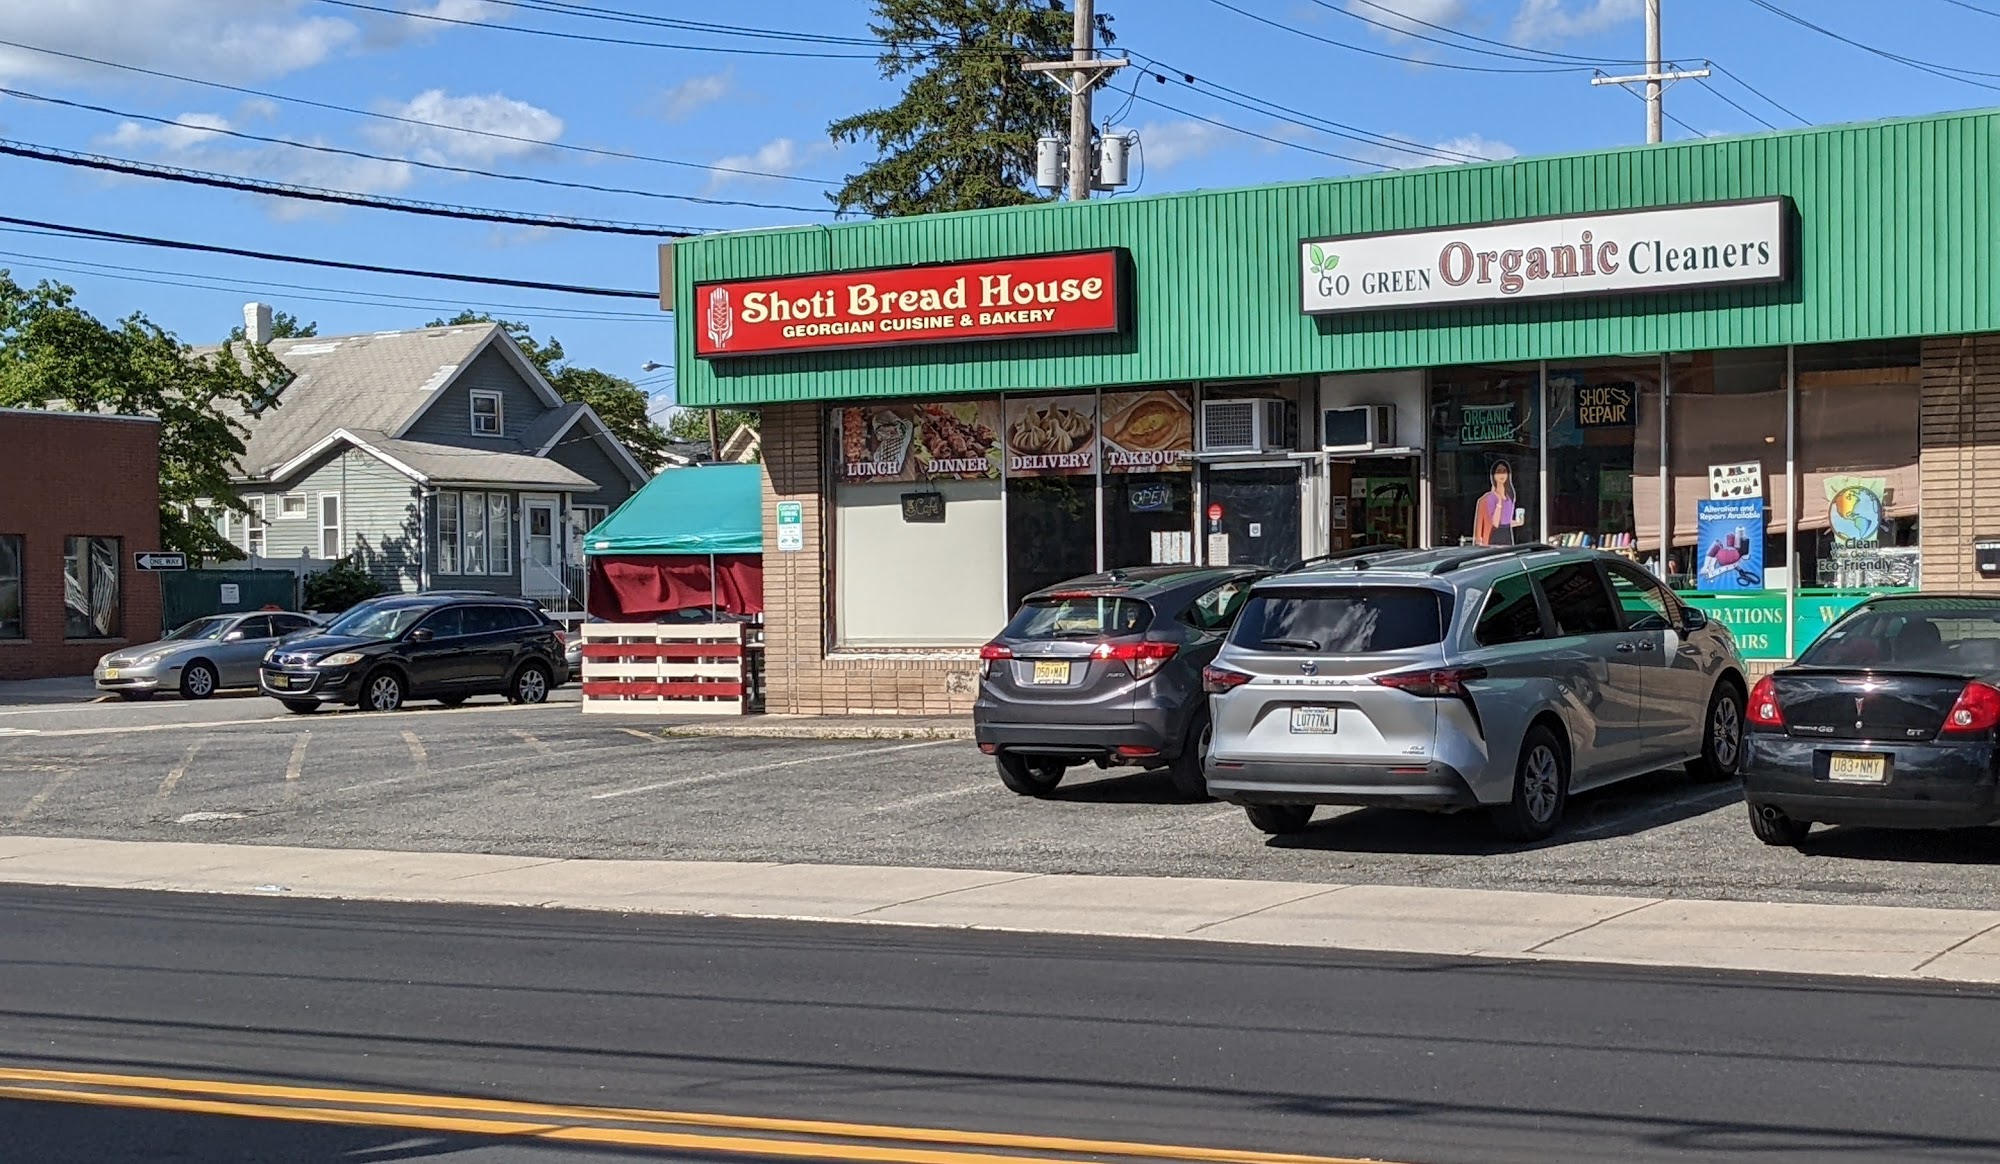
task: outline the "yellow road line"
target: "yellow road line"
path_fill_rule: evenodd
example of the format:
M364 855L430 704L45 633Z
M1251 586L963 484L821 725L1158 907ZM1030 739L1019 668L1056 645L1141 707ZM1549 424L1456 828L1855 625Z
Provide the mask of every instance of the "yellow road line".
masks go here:
M677 1147L725 1152L924 1164L1059 1164L1055 1160L965 1152L966 1148L990 1148L1221 1164L1364 1164L1357 1159L1073 1138L610 1107L579 1106L413 1094L0 1067L0 1080L68 1086L36 1087L0 1085L0 1096L264 1117L586 1141L633 1146ZM937 1151L603 1128L553 1126L551 1120L665 1124L731 1131L924 1144L956 1150ZM512 1121L411 1113L363 1111L348 1107L288 1107L266 1102L283 1100L447 1111L513 1117ZM175 1093L152 1096L71 1090L82 1085ZM221 1100L187 1098L183 1095L229 1097Z
M200 746L199 740L188 747L180 763L171 769L161 784L156 794L156 801L163 801L170 796L191 765Z
M626 727L620 727L614 730L654 743L662 743L666 742L663 737L637 729Z
M13 815L13 823L23 823L43 806L63 785L73 778L77 769L67 768L62 770L30 798L28 802Z
M413 731L405 730L400 733L408 748L410 753L412 765L421 768L426 762L427 757L424 745Z
M311 731L307 730L300 733L295 739L284 775L287 798L295 796L297 791L297 784L302 774L302 765L311 736Z
M510 728L510 734L517 738L520 742L545 756L554 756L555 752L552 747L529 732Z

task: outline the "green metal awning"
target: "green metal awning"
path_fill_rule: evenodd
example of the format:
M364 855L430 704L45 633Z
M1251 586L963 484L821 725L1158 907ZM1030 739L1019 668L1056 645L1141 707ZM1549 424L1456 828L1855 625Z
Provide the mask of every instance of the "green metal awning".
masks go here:
M685 555L758 554L762 552L762 516L761 467L756 465L713 464L664 470L584 537L586 552L591 555L681 554Z

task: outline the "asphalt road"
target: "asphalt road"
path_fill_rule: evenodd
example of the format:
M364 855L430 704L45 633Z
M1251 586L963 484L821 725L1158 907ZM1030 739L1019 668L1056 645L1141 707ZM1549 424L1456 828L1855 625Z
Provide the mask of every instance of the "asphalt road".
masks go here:
M1163 776L1094 772L1070 779L1051 800L1021 799L1001 789L990 762L967 743L659 738L657 721L581 715L574 703L522 709L484 700L461 709L289 716L264 699L0 711L0 830L16 833L563 856L757 860L1557 890L1648 895L2000 908L2000 834L1823 830L1807 854L1763 848L1750 836L1736 792L1667 773L1571 801L1571 826L1552 843L1522 848L1497 842L1482 817L1325 810L1308 834L1274 842L1251 830L1237 808L1177 802Z
M2000 993L1856 981L1406 959L1243 947L532 911L10 888L0 898L0 1081L67 1071L581 1105L1380 1158L1418 1163L1768 1159L1938 1161L2000 1158L1992 1037ZM49 1162L465 1159L469 1161L598 1159L520 1137L319 1125L0 1098L9 1158Z

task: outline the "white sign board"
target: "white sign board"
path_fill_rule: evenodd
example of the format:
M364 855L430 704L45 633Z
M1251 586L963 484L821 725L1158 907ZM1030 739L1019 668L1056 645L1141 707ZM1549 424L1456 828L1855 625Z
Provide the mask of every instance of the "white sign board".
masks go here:
M1763 471L1760 463L1728 465L1712 465L1709 470L1710 496L1711 500L1728 500L1761 498L1763 494Z
M777 504L777 533L778 549L782 552L798 552L804 549L802 503L782 501Z
M231 605L241 602L239 584L223 583L219 585L220 593L219 602L223 605Z
M1549 218L1421 231L1308 239L1299 244L1303 313L1318 314L1573 296L1673 291L1778 282L1788 277L1787 200L1777 199Z

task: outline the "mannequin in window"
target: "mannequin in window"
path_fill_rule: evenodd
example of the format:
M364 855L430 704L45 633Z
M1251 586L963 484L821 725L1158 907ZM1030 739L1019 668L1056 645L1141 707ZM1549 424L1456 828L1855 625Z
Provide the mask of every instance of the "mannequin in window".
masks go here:
M1504 460L1494 462L1490 470L1491 488L1477 502L1474 525L1473 542L1480 546L1507 546L1516 544L1516 530L1525 524L1525 512L1520 505L1511 481L1511 466Z

